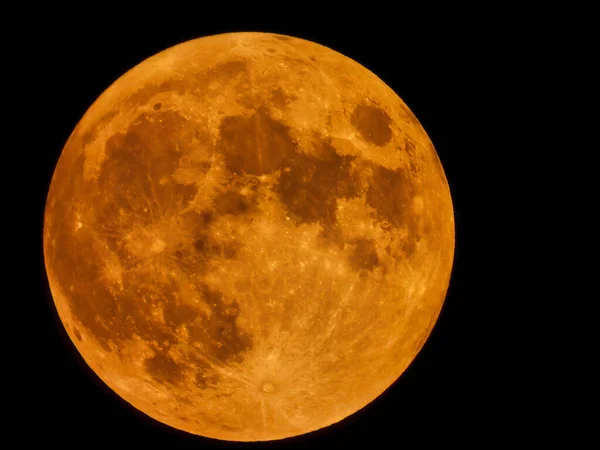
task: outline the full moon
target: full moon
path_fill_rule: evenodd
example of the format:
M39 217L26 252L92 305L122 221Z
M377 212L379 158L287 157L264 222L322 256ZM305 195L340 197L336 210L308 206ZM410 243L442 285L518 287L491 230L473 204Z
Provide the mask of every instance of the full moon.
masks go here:
M176 429L211 438L235 441L266 441L296 436L334 424L376 399L405 371L429 336L441 310L449 283L454 253L454 217L449 185L436 151L421 124L395 92L369 70L344 55L316 43L283 35L247 32L216 35L188 41L150 57L120 77L92 104L71 134L56 165L47 198L44 220L44 257L50 289L62 324L86 363L116 394L147 415Z

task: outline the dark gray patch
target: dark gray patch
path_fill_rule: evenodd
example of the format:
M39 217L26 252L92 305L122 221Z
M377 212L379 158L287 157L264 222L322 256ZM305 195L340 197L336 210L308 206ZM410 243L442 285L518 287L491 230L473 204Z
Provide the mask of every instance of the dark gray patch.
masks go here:
M410 172L414 174L418 174L419 172L419 168L415 162L411 160L408 164Z
M204 356L196 351L192 348L188 355L189 360L191 361L191 365L194 369L194 383L197 388L201 389L214 388L220 380L220 375L206 360Z
M125 132L114 135L105 143L106 156L97 183L88 183L83 178L84 156L62 161L56 168L56 182L52 185L53 198L59 199L52 206L52 214L48 220L48 233L57 244L48 248L47 257L63 291L68 295L71 310L86 331L92 334L106 351L112 351L137 336L148 342L177 344L176 329L182 325L191 329L192 343L205 342L209 358L223 362L242 360L244 351L252 347L252 338L237 327L238 304L227 305L221 295L197 283L211 258L191 247L191 237L206 234L216 215L225 211L179 213L195 195L197 188L173 183L160 183L161 178L169 177L178 166L181 153L197 134L196 126L174 112L159 110L143 114ZM202 315L199 309L181 302L177 295L182 277L170 281L156 275L138 256L129 252L123 238L139 226L150 225L163 216L177 221L177 228L188 242L170 243L169 253L160 254L161 264L181 269L184 279L213 310L211 315ZM188 363L176 362L156 346L154 356L146 361L148 372L160 382L177 383ZM122 267L122 285L116 290L105 282L103 271L104 252L97 249L99 237L118 258ZM218 255L234 258L240 243L225 242L218 245ZM82 204L94 209L86 214L86 225L75 233L70 225L76 222ZM165 322L155 319L152 312L163 307ZM75 339L81 339L80 329L72 329ZM238 210L241 205L232 203Z
M82 339L82 337L79 331L76 327L73 327L73 332L77 340L81 341Z
M434 228L434 226L431 220L426 220L428 221L424 221L423 226L423 231L424 235L428 235L432 233Z
M219 292L211 289L205 285L200 285L200 290L205 300L214 312L210 318L203 317L200 324L191 328L190 333L194 338L197 338L208 345L211 355L221 362L228 362L234 359L238 355L252 347L252 341L249 335L248 335L237 326L237 318L239 315L239 305L235 301L230 304L226 304L223 299L223 295Z
M197 388L204 389L216 386L220 378L217 374L208 374L203 371L198 371L195 376L195 384Z
M162 323L153 319L152 310L159 304L167 305L178 302L175 296L176 286L174 282L166 286L157 284L152 274L137 274L133 272L124 272L123 277L124 290L115 298L116 310L108 322L106 314L100 317L109 324L114 340L124 339L131 340L135 334L148 341L168 342L177 342L177 338L173 331L166 323Z
M233 191L225 191L217 196L214 201L213 205L218 214L223 215L231 214L232 215L238 215L247 213L251 211L252 206L249 199L243 194Z
M314 149L314 152L316 159L326 162L330 163L335 164L346 162L346 163L350 162L354 158L350 157L342 157L338 154L336 150L331 144L329 140L320 140Z
M174 329L184 324L188 324L194 321L198 315L198 310L190 305L186 304L181 304L174 301L166 302L163 308L163 315L167 325Z
M50 235L57 243L47 251L49 265L55 273L64 292L68 295L72 312L86 329L96 336L104 349L109 352L108 340L114 335L106 324L117 311L117 306L111 292L98 281L101 275L100 266L97 262L98 257L93 244L93 236L89 227L84 227L75 234L72 229L64 224L75 222L78 211L76 207L81 201L80 195L87 195L94 201L97 194L95 187L91 188L82 180L84 157L82 153L69 167L59 161L56 171L52 189L59 196L53 207L52 218L47 224ZM97 316L106 320L102 322L97 320Z
M162 107L162 103L158 102L159 103L154 104L153 109L154 110L156 111L161 109Z
M164 210L166 204L178 210L186 206L195 196L197 189L194 185L184 185L176 183L167 183L161 184L160 180L171 176L178 167L180 155L176 148L183 150L196 135L195 126L175 112L160 111L142 115L125 133L117 133L107 140L105 147L107 157L102 167L98 180L99 191L103 194L96 193L99 225L115 229L115 221L120 219L117 209L122 208L129 214L135 217L136 222L151 223L164 214L177 212Z
M207 210L199 213L192 211L187 211L183 214L177 216L178 225L181 229L190 234L200 233L198 232L206 231L210 224L214 222L215 218L214 211Z
M407 135L404 139L404 145L399 147L398 146L398 150L403 151L409 156L408 165L409 171L417 176L420 172L420 168L417 162L417 155L416 146L414 142Z
M351 124L360 134L365 141L372 143L378 146L382 146L388 143L391 139L392 135L392 131L390 127L391 120L387 113L381 109L375 106L363 103L356 106L350 118Z
M199 74L198 77L203 84L214 80L220 81L223 80L227 81L238 76L248 74L248 63L243 60L239 60L235 61L228 61L214 66L210 68L205 72Z
M210 234L209 231L209 226L214 220L214 213L207 211L200 213L190 211L178 217L179 222L178 227L183 233L193 238L187 243L181 243L173 247L172 254L172 261L186 274L192 278L205 273L209 268L210 259L213 255L209 253L210 248L204 244Z
M269 99L270 104L280 108L284 108L285 107L296 98L296 97L288 93L285 93L282 89L278 87L278 88L272 90Z
M202 225L205 226L209 224L209 223L213 221L214 217L213 213L210 211L204 211L200 213L200 217L202 220Z
M411 214L412 199L414 192L414 188L410 180L399 170L391 170L378 165L372 165L372 171L373 173L367 193L366 199L368 204L375 209L378 217L388 221L391 226L396 227L400 227L410 222Z
M416 249L416 245L417 241L415 236L409 236L407 239L402 242L401 246L401 250L408 256L412 255Z
M196 237L193 244L195 249L199 252L204 253L205 253L211 249L211 238L209 234L201 234Z
M391 170L378 165L372 165L372 176L366 197L367 202L375 211L375 215L382 227L395 228L408 227L409 235L405 249L406 253L412 253L415 247L410 242L420 239L419 228L420 217L412 213L412 200L415 194L415 189L409 178L400 170Z
M241 243L240 243L234 241L230 242L227 242L223 244L223 257L227 259L234 259L237 255L241 247Z
M406 136L404 140L404 150L411 158L415 158L416 156L416 147L413 141L407 136Z
M351 170L350 163L354 157L342 156L338 155L328 141L320 141L315 151L316 157L306 154L294 153L285 162L285 167L281 174L279 182L274 189L280 196L288 211L297 223L305 223L320 222L326 230L331 230L336 225L336 218L335 214L338 198L352 198L360 193L360 182L355 174Z
M93 264L81 264L80 268L75 270L77 283L74 289L70 294L71 309L73 313L87 330L91 332L97 339L105 350L110 351L108 341L112 339L118 338L123 335L122 330L113 326L115 322L119 322L117 302L112 295L102 284L98 283L99 274L97 270L94 270ZM92 271L84 274L85 267ZM100 317L102 321L98 320Z
M290 136L288 127L272 119L266 111L259 108L252 117L231 116L223 119L220 126L220 137L217 148L225 157L227 167L236 174L244 174L261 175L271 173L279 169L288 156L294 151L295 145Z
M151 358L146 359L145 362L146 369L149 374L158 381L162 383L177 384L183 379L183 372L182 367L171 358L163 353L158 353Z
M197 253L196 257L206 262L218 256L228 259L234 259L242 246L242 244L236 241L227 241L217 240L207 233L196 235L193 245ZM182 258L188 257L188 255L182 252ZM207 266L201 266L203 270ZM202 271L198 270L199 274Z
M241 428L232 426L227 424L221 423L220 426L222 429L231 432L238 432L242 430Z
M351 244L355 247L354 248L349 258L349 260L351 267L358 271L364 270L371 271L379 264L379 260L374 240L370 239L359 238Z
M296 56L282 55L283 61L287 63L291 67L292 67L297 75L306 73L310 70L312 66L308 59L304 55Z

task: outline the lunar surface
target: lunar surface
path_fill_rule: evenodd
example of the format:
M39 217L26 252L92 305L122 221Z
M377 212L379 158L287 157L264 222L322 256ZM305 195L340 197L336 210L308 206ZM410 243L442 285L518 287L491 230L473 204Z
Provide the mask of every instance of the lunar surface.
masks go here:
M70 136L57 163L47 198L44 228L44 253L49 283L59 316L76 348L96 374L123 399L156 420L189 433L231 441L274 440L302 434L336 423L373 401L403 373L427 339L440 312L449 283L454 249L453 207L447 180L433 145L421 125L401 99L372 72L343 55L318 44L286 36L261 33L232 33L201 38L172 47L142 62L111 85L88 110Z

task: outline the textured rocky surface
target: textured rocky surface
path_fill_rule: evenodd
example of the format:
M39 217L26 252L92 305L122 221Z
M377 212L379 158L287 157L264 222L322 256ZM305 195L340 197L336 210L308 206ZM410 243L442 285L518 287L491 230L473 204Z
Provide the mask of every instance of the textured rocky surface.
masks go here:
M145 413L176 428L211 437L244 441L282 438L311 431L341 420L373 400L403 372L425 341L439 313L449 281L454 247L453 211L446 178L430 140L408 108L383 82L363 67L336 52L306 41L272 34L242 33L209 37L182 44L150 58L120 78L91 107L72 134L57 165L47 201L44 234L44 248L49 281L61 319L83 358L113 390Z

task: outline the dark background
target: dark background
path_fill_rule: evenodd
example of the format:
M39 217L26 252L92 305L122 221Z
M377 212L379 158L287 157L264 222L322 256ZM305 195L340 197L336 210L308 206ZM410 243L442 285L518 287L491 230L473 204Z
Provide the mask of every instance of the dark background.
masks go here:
M240 14L238 19L182 9L178 11L157 11L147 19L134 14L128 19L116 13L94 20L101 11L90 11L59 20L25 24L25 33L35 37L35 45L23 45L29 96L42 111L35 129L29 131L28 141L35 149L34 191L36 196L39 287L33 307L28 306L30 331L22 342L29 350L25 368L16 378L26 384L27 399L16 419L29 423L35 431L23 432L21 437L59 445L126 446L180 448L333 448L351 446L380 448L416 442L423 446L433 442L476 443L483 436L488 443L510 434L517 425L514 415L501 413L500 402L505 381L498 382L499 365L490 363L496 355L490 340L490 328L498 305L499 285L490 280L489 254L496 251L489 224L499 220L487 213L485 179L491 173L488 147L492 144L488 133L493 105L503 94L496 87L502 69L497 42L510 30L491 30L484 17L475 23L467 20L431 21L428 17L404 15L386 19L381 12L372 17L360 12L354 17L321 18L317 13L296 21L292 11L270 19L259 14ZM60 324L48 289L41 250L41 233L45 198L56 161L73 128L94 100L124 72L155 53L189 39L229 31L266 31L292 35L321 43L352 58L374 72L400 96L419 119L432 140L446 172L454 202L456 226L456 251L452 278L445 304L433 333L409 369L384 394L362 410L336 425L307 435L276 442L252 444L220 442L180 432L150 419L113 394L84 363Z

